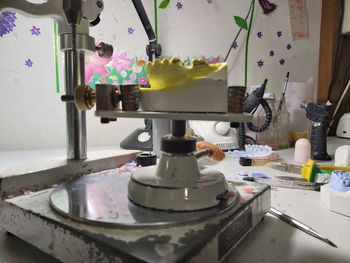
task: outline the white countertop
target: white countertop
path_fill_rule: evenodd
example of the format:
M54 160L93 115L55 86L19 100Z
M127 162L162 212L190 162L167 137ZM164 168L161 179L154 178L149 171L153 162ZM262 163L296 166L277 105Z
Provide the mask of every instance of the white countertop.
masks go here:
M226 259L225 262L325 262L350 262L350 218L341 215L330 211L321 201L319 192L292 189L272 188L272 206L284 212L298 220L308 225L336 244L339 248L335 248L289 225L267 213L265 218L239 245ZM0 228L0 262L55 262L55 260L15 237L7 235L5 231ZM16 164L19 159L23 162L23 157L28 156L28 152L0 152L0 171ZM222 171L225 175L232 176L236 171L246 169L239 165L237 160L228 157L217 165L217 169ZM350 144L350 140L342 140L335 138L328 138L328 153L333 155L335 150L339 145ZM65 151L31 151L29 159L40 160L41 156L49 157L47 155L57 156ZM284 159L290 161L293 155L293 150L289 149L278 152ZM253 167L252 169L268 173L270 168L264 167Z

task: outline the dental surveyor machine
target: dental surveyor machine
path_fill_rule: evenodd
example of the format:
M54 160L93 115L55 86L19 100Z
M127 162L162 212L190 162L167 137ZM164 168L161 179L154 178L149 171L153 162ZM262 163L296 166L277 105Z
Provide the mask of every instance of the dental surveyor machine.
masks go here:
M98 83L95 90L84 84L84 59L86 53L96 52L103 57L111 56L113 52L111 45L101 43L96 46L94 38L89 35L89 27L98 24L104 5L102 0L51 0L38 4L25 1L0 0L0 10L16 10L25 15L54 18L57 22L60 39L60 48L64 55L66 94L62 97L67 109L67 164L62 167L35 173L36 178L40 178L41 186L37 186L34 179L24 186L29 190L23 195L24 178L34 178L33 172L1 181L0 224L7 231L54 257L65 262L173 262L198 261L211 262L222 261L237 245L263 218L270 207L270 187L252 182L239 182L227 181L222 173L210 167L199 167L198 158L211 152L207 150L196 152L196 138L186 134L186 120L212 120L230 122L242 122L251 120L251 115L228 112L227 63L208 64L201 60L193 60L191 66L183 66L179 58L156 60L147 64L150 87L140 87L136 85L122 86ZM111 160L91 160L86 149L86 136L85 111L95 107L95 115L105 122L121 118L171 119L171 133L161 137L161 154L155 166L135 167L126 171L117 168L135 159L136 151L127 151ZM145 13L141 1L133 0L134 5L139 14ZM252 188L251 194L242 190L247 184ZM60 183L55 188L52 183Z

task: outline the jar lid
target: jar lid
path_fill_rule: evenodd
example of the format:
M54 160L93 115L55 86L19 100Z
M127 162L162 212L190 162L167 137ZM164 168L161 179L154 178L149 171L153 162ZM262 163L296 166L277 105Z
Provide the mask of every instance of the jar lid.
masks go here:
M263 97L264 99L268 99L275 100L275 94L273 93L265 93Z

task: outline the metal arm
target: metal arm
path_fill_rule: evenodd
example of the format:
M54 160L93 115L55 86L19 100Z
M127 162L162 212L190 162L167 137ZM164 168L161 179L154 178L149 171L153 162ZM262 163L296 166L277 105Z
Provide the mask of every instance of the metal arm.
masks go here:
M132 0L132 4L133 3L139 17L145 30L149 40L149 44L146 48L146 52L149 58L149 61L153 61L153 57L158 58L161 56L161 45L157 43L157 38L155 34L146 12L142 3L141 0Z
M95 21L99 14L103 9L103 0L47 0L46 2L38 4L31 3L24 0L0 0L0 10L8 9L15 10L26 15L37 17L49 17L55 19L58 23L58 30L60 37L60 48L64 53L66 97L73 97L75 88L79 85L85 85L85 51L95 51L95 39L89 36L89 22ZM81 160L86 158L86 150L87 146L86 137L86 117L84 111L78 111L73 100L66 101L67 125L67 159Z
M71 33L71 29L70 24L67 19L64 9L64 5L71 5L76 2L81 2L82 13L84 17L79 24L77 22L77 33L82 34L89 34L89 23L95 20L102 11L104 6L102 0L94 1L96 0L89 0L85 1L79 0L48 0L45 2L38 4L32 3L25 0L0 0L0 10L14 10L18 12L27 16L34 17L46 17L55 19L58 23L58 34Z

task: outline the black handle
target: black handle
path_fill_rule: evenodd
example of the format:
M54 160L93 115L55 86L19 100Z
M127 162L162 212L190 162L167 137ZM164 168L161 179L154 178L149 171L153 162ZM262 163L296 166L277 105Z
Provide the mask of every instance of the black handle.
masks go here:
M315 160L329 160L333 159L327 154L327 140L326 136L327 130L327 125L324 123L317 122L313 124L311 134L311 148L312 158Z

